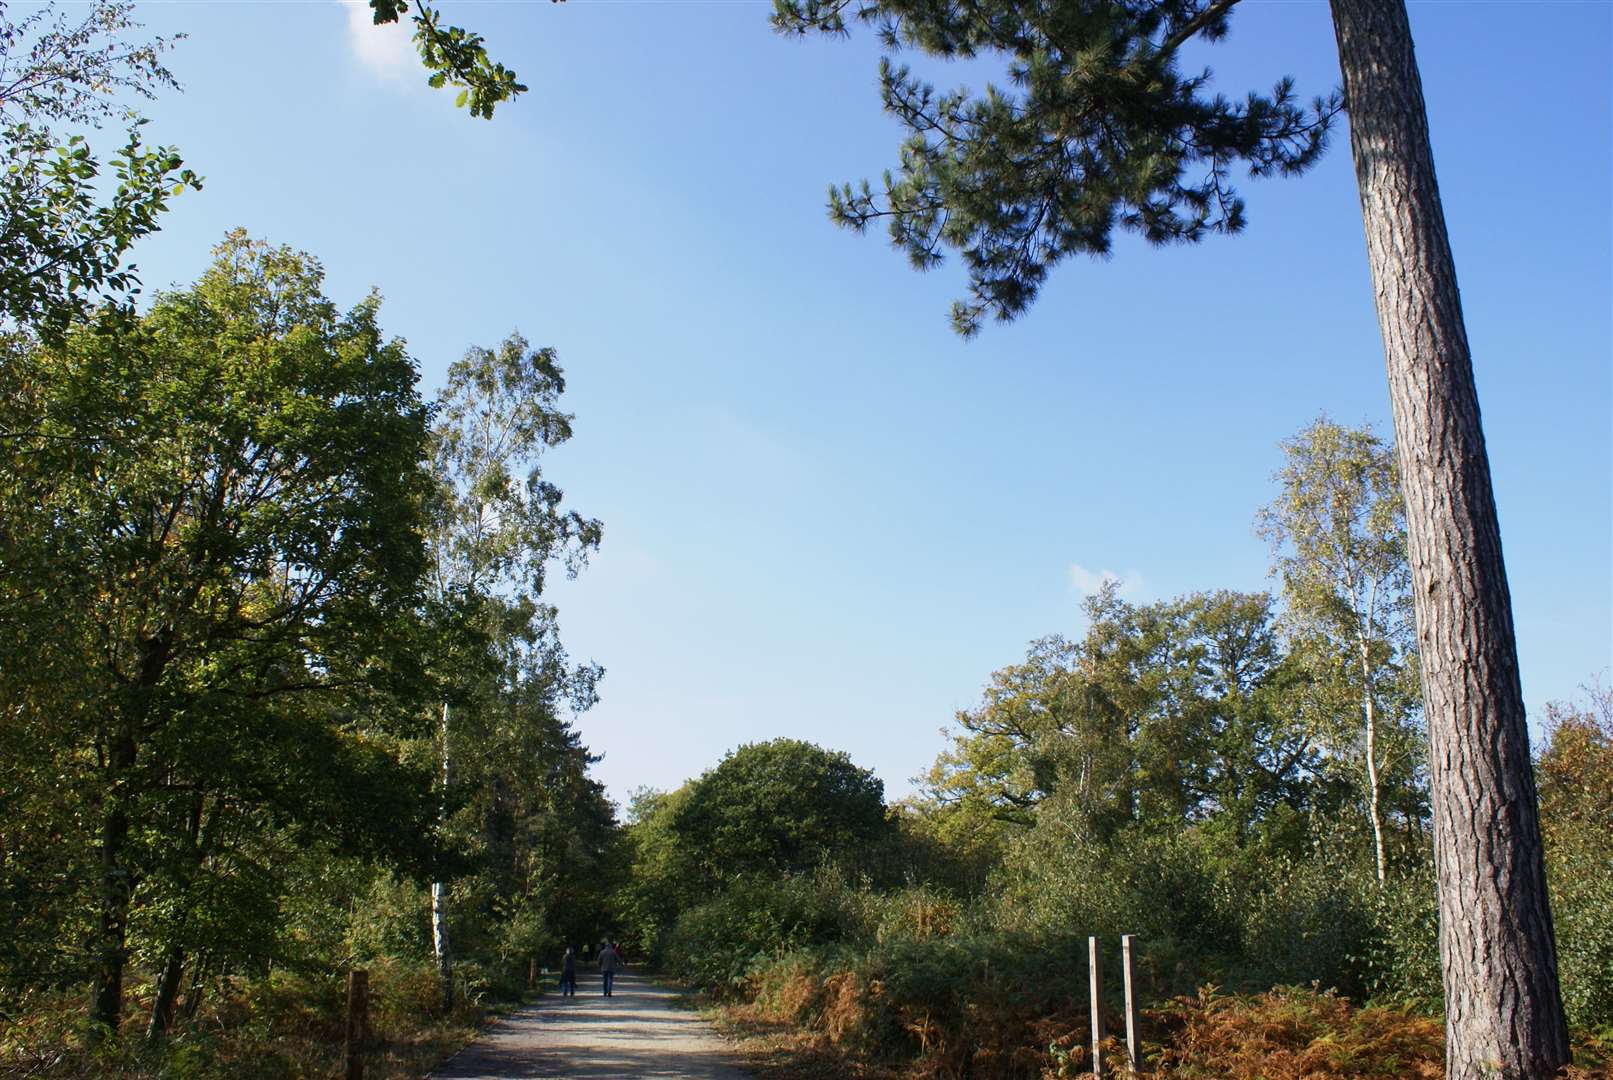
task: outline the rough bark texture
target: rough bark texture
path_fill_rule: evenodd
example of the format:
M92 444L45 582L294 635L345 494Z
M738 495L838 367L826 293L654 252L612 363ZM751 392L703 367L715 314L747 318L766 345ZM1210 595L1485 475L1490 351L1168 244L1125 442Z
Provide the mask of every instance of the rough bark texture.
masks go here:
M1497 517L1457 284L1433 166L1424 101L1403 0L1331 0L1376 302L1384 344L1402 477L1427 721L1450 1080L1532 1080L1551 1076L1569 1057L1542 854L1535 791Z

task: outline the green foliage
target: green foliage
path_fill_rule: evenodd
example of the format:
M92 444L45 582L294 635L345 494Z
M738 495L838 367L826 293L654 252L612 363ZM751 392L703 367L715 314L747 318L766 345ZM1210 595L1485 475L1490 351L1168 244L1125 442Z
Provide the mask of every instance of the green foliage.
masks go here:
M614 817L563 710L591 703L597 668L571 666L558 642L553 609L526 595L505 601L486 592L499 579L538 588L543 560L597 540L598 525L557 511L558 493L536 474L483 469L499 481L458 489L433 483L428 458L482 461L476 441L443 434L456 418L486 435L496 419L444 406L434 442L408 354L380 334L374 297L344 315L322 296L318 262L232 234L195 288L160 295L145 317L111 311L49 343L11 337L1 374L0 607L12 636L0 659L0 703L9 737L0 747L0 914L23 932L0 949L0 1007L35 989L96 982L95 1019L109 1028L119 1020L126 974L154 979L153 1033L183 1019L226 972L257 983L271 970L318 975L352 962L423 956L422 876L451 877L465 904L462 991L507 995L521 989L527 958L585 930L575 913L599 909L613 883ZM541 446L570 431L553 404L562 384L552 358L513 340L456 368L458 387L485 374ZM466 574L432 600L425 544L452 507L494 508L503 532L480 519ZM463 704L456 801L439 829L431 700L446 691ZM452 673L418 661L444 655L460 662Z
M1431 855L1391 878L1377 894L1373 912L1373 935L1356 960L1371 999L1434 1016L1443 1012L1444 1000L1437 935L1438 927L1436 888Z
M874 26L887 53L879 77L882 106L908 130L895 174L887 172L877 193L867 182L830 189L830 216L838 223L858 230L884 218L893 242L920 270L935 266L948 246L961 252L970 280L970 298L954 304L953 321L960 333L973 334L986 314L1009 320L1028 308L1050 268L1072 254L1107 255L1117 225L1156 243L1187 242L1244 227L1244 204L1232 184L1231 171L1243 162L1252 177L1301 174L1318 159L1343 101L1337 93L1302 106L1285 77L1266 95L1251 92L1240 101L1209 93L1210 71L1183 72L1178 52L1191 40L1217 41L1227 33L1231 0L1132 0L1126 3L1029 5L1002 0L958 6L906 0L775 0L773 25L780 33L844 35L851 18ZM1008 85L989 84L983 94L937 90L891 57L905 48L942 58L996 57L1006 65Z
M343 316L320 294L321 268L309 257L230 235L195 289L162 295L141 320L112 316L15 355L4 369L3 441L7 560L0 601L17 632L0 668L7 710L44 757L12 763L27 789L53 785L88 813L54 820L80 850L103 859L99 960L113 994L128 932L151 939L153 951L208 950L260 957L275 920L274 864L282 842L376 855L417 867L432 855L420 812L426 778L404 766L375 739L396 727L398 705L421 687L397 637L412 619L423 563L425 409L413 392L414 367L400 345L380 336L374 299Z
M1557 703L1547 707L1546 738L1537 761L1542 823L1564 1001L1571 1024L1585 1030L1613 1030L1613 875L1608 872L1613 860L1613 691L1592 687L1584 704Z
M1330 765L1363 793L1363 815L1377 832L1387 832L1396 813L1419 822L1425 813L1420 780L1425 758L1404 510L1394 452L1369 429L1345 428L1322 417L1282 444L1286 463L1278 475L1279 495L1257 517L1257 529L1272 545L1273 572L1282 582L1289 649L1306 677L1300 705L1327 750ZM1379 853L1378 877L1387 877L1387 849Z
M81 19L71 19L46 7L15 20L0 9L0 198L6 215L0 239L0 331L27 329L57 335L101 299L121 300L137 288L136 268L123 262L133 242L155 230L171 196L202 184L171 147L146 147L142 137L143 121L116 101L119 94L152 98L157 90L178 85L160 60L170 40L133 41L132 5L115 0L95 0ZM126 137L106 173L82 133L68 134L59 129L95 129L114 117L126 125ZM107 179L116 181L109 198L101 198Z
M1280 649L1271 599L1263 594L1207 593L1149 605L1129 605L1109 586L1087 601L1090 630L1079 644L1054 637L1034 642L1025 662L995 673L980 708L959 713L952 748L941 756L927 781L954 835L984 834L1000 840L1003 827L1022 828L1037 818L1040 804L1055 797L1072 827L1103 840L1130 826L1171 829L1185 820L1213 819L1241 841L1273 814L1302 812L1332 797L1309 780L1319 758L1310 727L1290 707L1300 674Z
M616 897L616 912L625 931L641 948L659 954L679 916L734 883L810 873L829 863L846 861L860 871L888 866L899 828L886 818L881 781L840 754L797 740L779 739L740 747L699 778L670 793L643 791L634 796L627 836L632 859L631 874Z
M434 507L432 542L435 584L440 595L461 593L473 596L508 587L531 599L542 593L547 563L559 557L574 574L601 540L601 523L560 508L563 492L542 477L540 461L543 454L571 438L573 418L558 409L566 385L553 348L534 349L518 334L512 334L494 349L474 347L449 369L433 426L432 460L440 491Z
M784 953L807 948L857 944L872 940L874 928L868 891L849 886L838 873L776 877L753 876L732 881L715 898L680 913L665 951L670 968L694 983L722 993L744 988L751 973L764 967Z
M132 1040L87 1042L81 1029L81 996L33 996L24 1012L0 1026L0 1060L9 1073L47 1080L88 1077L148 1080L289 1080L338 1075L342 1069L345 997L342 974L328 971L309 973L278 969L266 978L208 978L208 993L189 1024L158 1046ZM429 964L383 961L369 963L371 1038L365 1076L394 1080L425 1075L473 1034L484 1013L471 1004L450 1015L443 1008L434 971Z
M528 88L518 81L515 72L489 57L482 36L462 27L444 24L438 10L421 0L368 0L375 24L393 23L409 13L414 25L414 39L424 65L431 73L427 82L434 88L451 86L459 89L455 107L468 107L472 116L490 119L496 106L525 92Z
M671 825L680 842L692 853L694 865L707 882L720 883L755 873L806 872L839 852L851 852L882 839L886 829L882 784L872 773L853 764L843 752L831 752L799 740L777 739L770 742L745 745L725 756L722 762L695 782Z
M556 610L540 599L550 561L561 561L573 575L600 541L601 524L562 507L562 491L542 476L541 456L570 438L572 417L558 408L565 383L553 349L534 349L514 333L495 349L473 348L449 369L432 428L431 458L435 484L428 547L431 558L432 607L448 633L433 665L444 697L433 755L438 763L441 828L475 871L433 886L433 941L446 978L452 966L453 943L474 957L495 982L512 980L529 958L556 951L562 942L596 934L604 895L614 886L615 817L601 786L585 775L593 761L562 713L590 707L602 670L595 664L572 666L559 639Z
M1361 970L1361 955L1378 943L1380 903L1373 868L1362 849L1343 850L1323 840L1303 858L1284 857L1262 866L1260 886L1240 919L1241 950L1257 982L1273 985L1318 983L1360 998L1366 989Z
M667 794L644 788L634 794L628 810L625 844L631 868L612 902L616 920L639 952L658 956L679 913L700 903L704 899L694 854L672 827L689 796L691 784Z

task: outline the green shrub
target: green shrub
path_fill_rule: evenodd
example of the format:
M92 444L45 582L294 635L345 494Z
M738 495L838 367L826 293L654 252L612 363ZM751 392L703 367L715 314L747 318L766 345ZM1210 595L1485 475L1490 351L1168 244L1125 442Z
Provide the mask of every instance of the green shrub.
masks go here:
M1596 835L1587 830L1579 836L1555 839L1548 847L1548 868L1563 998L1571 1026L1588 1031L1613 1029L1613 868L1613 838L1604 828Z
M1272 984L1318 984L1358 996L1364 989L1358 958L1373 948L1378 930L1376 884L1373 868L1329 848L1320 848L1304 861L1281 858L1269 865L1269 878L1251 899L1243 920L1242 945L1254 981Z
M1437 1016L1443 1009L1443 990L1437 938L1438 928L1437 900L1432 866L1420 866L1391 878L1375 899L1372 937L1356 960L1362 981L1372 1000L1391 1004Z
M1108 941L1128 932L1182 961L1195 956L1189 981L1180 989L1191 990L1195 979L1215 974L1238 949L1242 901L1234 887L1236 876L1230 861L1212 837L1191 833L1161 835L1138 832L1120 835L1110 848L1039 826L1016 841L996 880L991 925L1009 930L1098 936Z
M688 910L678 917L667 942L667 960L673 971L696 984L721 994L741 989L751 972L785 953L810 946L855 945L872 940L874 920L869 890L849 886L839 874L831 870L812 875L777 878L751 877L736 882L708 902Z

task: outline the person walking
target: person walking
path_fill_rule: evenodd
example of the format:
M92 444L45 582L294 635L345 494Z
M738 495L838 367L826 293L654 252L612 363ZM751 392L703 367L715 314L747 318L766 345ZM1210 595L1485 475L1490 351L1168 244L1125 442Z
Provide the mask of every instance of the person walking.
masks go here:
M613 983L616 972L624 966L619 952L613 943L607 942L600 950L598 962L602 975L603 987L603 996L613 996Z
M576 988L576 960L574 949L567 945L562 962L560 980L560 991L562 996L574 996Z

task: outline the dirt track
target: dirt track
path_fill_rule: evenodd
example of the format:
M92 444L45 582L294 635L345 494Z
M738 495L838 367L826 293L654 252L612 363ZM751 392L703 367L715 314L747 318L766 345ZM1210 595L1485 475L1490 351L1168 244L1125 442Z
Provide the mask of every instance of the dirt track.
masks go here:
M687 1080L749 1080L730 1049L697 1014L671 1007L675 992L633 975L617 975L612 998L602 997L598 974L582 976L577 996L563 999L555 994L506 1018L430 1074L437 1080L498 1080L535 1077L622 1078L639 1077Z

